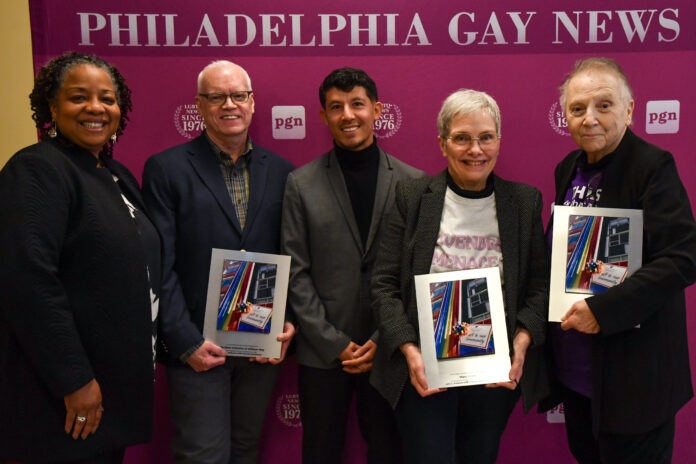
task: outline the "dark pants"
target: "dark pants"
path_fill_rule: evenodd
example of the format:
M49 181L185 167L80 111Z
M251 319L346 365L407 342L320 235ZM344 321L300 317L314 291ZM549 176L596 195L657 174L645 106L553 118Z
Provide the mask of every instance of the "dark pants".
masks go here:
M614 464L670 464L672 455L675 426L675 422L673 418L655 429L642 434L617 434L600 432L599 437L595 438L592 432L592 411L590 398L564 387L562 393L566 425L566 430L570 451L580 464L593 464L597 463Z
M304 464L321 464L341 462L344 446L350 405L355 391L357 404L357 412L360 431L367 444L367 462L371 464L401 463L401 446L392 411L388 404L369 383L369 374L347 374L341 368L331 369L320 369L300 365L298 373L301 418L303 430L302 443L302 459Z
M451 388L424 398L419 395L409 382L405 387L396 409L396 419L404 447L404 453L407 463L414 464L495 463L498 452L499 442L510 415L519 397L519 389L514 391L502 388L489 389L481 386Z
M122 448L115 451L109 452L96 456L82 460L72 461L68 464L122 464L125 456L125 448Z
M125 456L125 448L122 448L115 451L105 453L81 460L64 462L61 464L122 464ZM17 461L7 461L0 459L0 464L24 464L23 462Z
M258 447L266 411L278 372L278 366L250 362L245 358L228 358L227 363L205 372L197 373L187 365L167 366L171 418L175 429L175 434L172 440L172 449L176 463L201 463L220 464L235 463L256 464Z

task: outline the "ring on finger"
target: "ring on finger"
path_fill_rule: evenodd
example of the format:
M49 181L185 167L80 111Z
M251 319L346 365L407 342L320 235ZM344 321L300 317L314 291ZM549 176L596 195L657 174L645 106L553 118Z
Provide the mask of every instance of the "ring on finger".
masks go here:
M84 416L76 416L76 421L82 423L86 422L87 418Z

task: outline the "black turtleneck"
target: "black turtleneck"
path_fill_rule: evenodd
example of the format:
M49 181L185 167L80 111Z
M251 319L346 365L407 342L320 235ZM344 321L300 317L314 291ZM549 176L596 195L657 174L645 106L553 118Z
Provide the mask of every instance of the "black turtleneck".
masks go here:
M447 169L447 186L456 194L462 197L475 199L488 197L493 193L494 189L494 174L492 173L489 175L486 181L486 185L484 189L480 191L465 190L458 186Z
M341 168L351 202L354 214L361 238L362 244L366 244L371 222L376 190L377 177L379 164L379 150L375 140L370 146L362 150L356 151L345 150L334 143L334 148L338 162Z

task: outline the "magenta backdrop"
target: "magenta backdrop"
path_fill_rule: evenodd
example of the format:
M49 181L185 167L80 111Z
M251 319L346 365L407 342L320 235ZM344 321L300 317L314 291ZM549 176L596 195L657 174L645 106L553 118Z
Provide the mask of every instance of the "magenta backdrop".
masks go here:
M449 92L464 87L487 91L497 99L502 111L503 142L496 172L504 178L529 183L541 189L546 203L543 220L547 221L553 194L553 167L574 145L565 127L557 102L557 86L577 58L595 55L617 58L631 80L636 100L634 132L673 153L692 202L696 197L696 161L692 153L696 138L692 112L680 113L680 109L696 108L696 4L691 0L616 0L610 9L604 1L542 0L478 2L451 2L447 0L375 1L357 0L338 6L317 0L248 2L163 0L110 2L30 0L35 69L66 50L97 54L116 64L132 88L134 108L128 128L116 148L116 156L139 177L147 157L198 134L201 123L193 106L198 72L213 59L230 59L246 67L252 78L257 112L250 133L255 141L301 166L331 147L331 137L319 119L318 84L332 69L348 65L365 69L377 82L386 111L377 131L382 148L432 175L446 167L436 142L436 112ZM499 462L570 463L560 413L524 416L517 408L503 437ZM267 414L261 462L300 462L300 429L294 358L287 361ZM168 417L165 378L159 369L156 384L155 434L153 443L129 449L127 463L172 461L168 446L172 431ZM696 407L692 401L678 414L674 463L690 463L696 456ZM364 448L353 419L344 463L363 462ZM696 289L687 290L689 308L696 306ZM696 316L690 312L687 321L691 333L696 329ZM693 335L689 344L693 361L696 343Z

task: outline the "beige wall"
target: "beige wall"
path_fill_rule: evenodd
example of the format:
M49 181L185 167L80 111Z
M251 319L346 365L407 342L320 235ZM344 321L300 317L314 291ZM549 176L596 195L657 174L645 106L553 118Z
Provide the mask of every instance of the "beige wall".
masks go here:
M4 0L0 8L0 41L3 45L0 49L0 96L3 108L0 112L0 168L19 149L36 142L37 134L32 120L28 96L33 86L33 73L30 28L28 0Z

